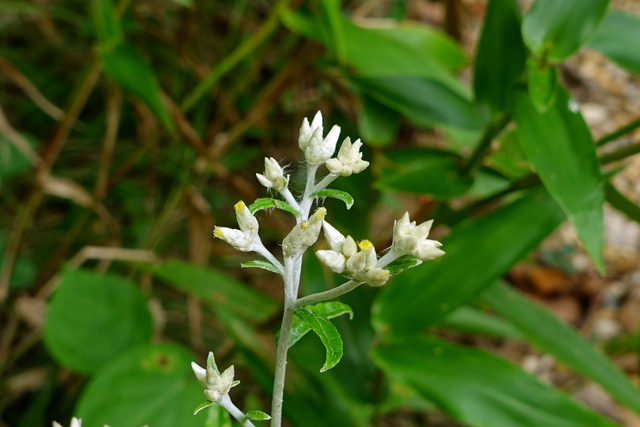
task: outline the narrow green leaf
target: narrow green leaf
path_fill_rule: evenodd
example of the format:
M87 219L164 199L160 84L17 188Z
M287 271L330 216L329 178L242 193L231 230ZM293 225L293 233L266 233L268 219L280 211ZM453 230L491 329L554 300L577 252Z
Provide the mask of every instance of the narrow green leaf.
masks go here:
M330 301L306 306L303 308L307 309L324 318L329 319L342 315L348 314L351 320L353 317L353 310L347 305L337 301ZM307 333L311 330L310 326L300 318L294 317L288 346L291 347L303 337Z
M395 139L400 125L401 117L398 112L388 107L363 93L360 98L362 107L358 116L358 127L359 133L367 145L382 146L387 145Z
M598 383L620 402L637 412L640 413L640 392L617 367L576 332L546 309L537 305L503 283L496 283L485 291L480 297L480 301L484 302L504 317L512 322L527 339L531 343L541 350L550 354L572 369Z
M352 207L354 203L354 199L350 194L345 191L332 189L325 189L314 193L310 196L317 197L327 197L334 198L340 200L344 202L348 211Z
M259 323L267 320L279 310L279 304L268 296L253 289L233 278L216 270L208 269L178 260L171 260L152 268L151 272L157 277L176 288L195 296L206 302L215 310L219 311L223 307L231 313Z
M380 179L376 182L376 186L383 189L407 192L418 194L428 194L437 198L446 199L464 194L473 185L473 177L463 176L460 172L463 160L459 155L446 151L427 148L411 148L391 151L385 153L384 162L381 162L382 169L380 175Z
M602 53L623 67L634 73L640 74L640 49L632 48L640 45L640 16L609 9L595 35L588 44L589 47Z
M343 343L340 335L336 327L326 318L306 308L301 308L294 311L295 315L302 320L317 334L325 348L326 352L326 357L325 362L319 372L324 372L334 367L340 360L343 354Z
M381 344L374 349L373 354L375 360L388 375L412 387L422 396L434 402L443 410L462 423L479 427L538 427L542 426L565 427L616 427L615 423L587 409L563 393L540 381L510 362L489 353L452 344L437 338L425 336L418 336L405 340L396 340Z
M90 270L79 270L65 269L60 284L52 298L47 314L44 330L44 341L50 353L63 365L81 373L92 373L126 350L149 342L153 331L152 319L144 296L137 286L121 277L114 275L97 273Z
M422 261L410 255L405 255L393 261L383 268L389 271L390 275L396 275L404 271L422 264Z
M457 309L445 317L438 325L443 327L470 333L510 339L522 339L522 334L512 324L497 316L488 314L474 307L468 306L462 306Z
M248 207L251 213L254 214L258 211L276 208L290 213L296 216L300 216L299 212L287 203L283 201L278 199L268 198L258 198L255 202Z
M330 30L328 33L332 48L336 53L339 62L344 63L347 57L346 54L346 45L343 27L343 19L341 15L341 4L340 0L321 0L320 5L324 16L323 17Z
M630 219L636 222L640 223L640 207L622 194L609 182L605 186L605 193L606 201L617 210L623 213Z
M193 415L197 415L198 413L204 409L208 408L215 404L214 402L206 401L196 407L193 413Z
M520 89L515 92L512 107L512 114L515 121L522 146L548 191L566 212L599 271L603 272L603 205L604 199L601 174L593 140L588 127L579 111L577 103L566 91L559 88L556 101L544 114L538 111L527 94Z
M174 343L152 344L130 348L120 354L92 376L84 387L73 413L83 420L83 425L92 426L141 426L145 425L157 427L202 427L203 423L202 418L192 416L193 403L202 400L202 388L193 375L190 364L194 357L190 351Z
M241 267L246 268L254 267L255 268L259 268L278 274L283 274L275 265L270 262L263 260L252 260L254 261L249 261L241 264Z
M526 44L532 51L545 60L562 61L580 48L583 43L595 32L607 9L610 0L535 0L525 17L523 24L523 36Z
M113 4L110 0L92 0L91 3L92 15L100 46L111 47L115 46L124 40L123 32Z
M100 46L98 50L105 72L114 82L122 87L127 91L136 95L150 108L168 130L172 131L174 127L168 111L162 99L160 86L152 69L139 55L132 46L124 42L112 46L108 45Z
M401 113L417 125L424 127L432 127L439 124L464 129L478 129L482 127L482 121L475 108L467 97L456 92L449 86L437 80L426 77L408 75L385 75L372 77L351 77L351 81L361 91L372 97L381 103Z
M530 59L527 63L528 72L527 77L528 90L532 102L540 114L544 112L554 104L558 91L557 73L555 67L548 64L540 66L536 60Z
M252 411L248 411L245 415L245 419L249 420L256 421L270 420L271 418L272 417L264 412L257 410L250 410Z
M481 103L486 103L496 112L504 111L506 106L506 98L512 86L518 81L524 70L527 53L521 34L521 15L519 7L515 0L491 0L488 4L481 35L476 55L474 71L474 89L476 100Z
M396 335L409 335L419 333L471 299L503 274L516 262L533 249L565 219L563 212L546 192L536 190L482 217L467 220L458 224L448 236L442 240L445 255L437 261L431 261L395 277L394 281L379 292L373 307L373 325L380 331L389 331Z

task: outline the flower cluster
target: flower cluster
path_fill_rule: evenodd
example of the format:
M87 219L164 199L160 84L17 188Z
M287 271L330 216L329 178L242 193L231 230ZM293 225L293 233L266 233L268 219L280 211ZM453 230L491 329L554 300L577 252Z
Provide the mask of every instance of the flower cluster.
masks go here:
M257 220L249 210L243 201L239 201L234 207L236 212L236 216L240 229L235 229L215 226L213 233L214 237L224 240L238 250L245 252L254 250L256 243L260 241L258 234L259 226Z
M213 353L209 352L206 369L193 362L191 365L194 373L199 383L205 388L204 393L206 399L212 402L218 402L223 396L228 394L231 388L239 384L239 381L234 381L234 377L235 373L233 364L220 374L215 361Z
M283 169L275 159L273 157L269 158L265 158L265 169L264 174L260 174L256 173L256 176L259 182L266 188L273 188L278 191L281 191L287 188L289 181L289 176L285 177Z
M332 174L346 176L359 173L366 169L369 165L369 162L362 160L362 154L360 150L362 143L359 138L352 145L350 138L346 137L340 149L336 158L332 158L326 161L325 165Z
M285 256L293 256L303 251L316 242L323 224L323 220L327 213L326 209L321 207L316 210L309 220L303 221L295 226L289 234L283 239L282 246L283 252Z
M400 219L394 222L393 239L392 250L401 255L411 255L423 261L433 260L442 256L446 253L440 249L442 245L440 242L427 239L429 233L433 222L433 220L426 221L419 225L414 221L410 222L408 211Z
M324 222L323 227L325 237L329 244L331 250L320 250L315 253L321 261L334 272L344 275L357 282L362 282L375 287L383 286L387 281L389 277L389 272L378 266L378 258L373 244L367 240L363 240L357 244L351 236L346 237L328 223Z

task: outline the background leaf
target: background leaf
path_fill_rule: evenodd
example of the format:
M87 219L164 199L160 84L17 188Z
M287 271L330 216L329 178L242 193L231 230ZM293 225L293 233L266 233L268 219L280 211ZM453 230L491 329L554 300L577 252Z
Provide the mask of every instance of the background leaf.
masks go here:
M543 426L566 427L614 427L616 424L586 409L566 395L543 383L511 363L488 353L452 344L437 338L422 336L402 341L383 343L375 348L373 354L376 361L389 375L414 388L423 396L437 403L442 409L461 422L477 427L538 427Z
M571 328L547 310L529 301L523 296L503 283L496 283L481 294L480 300L488 305L518 328L528 341L543 351L548 353L572 369L600 384L613 396L620 402L640 413L640 391L631 384L625 376L616 366Z
M442 240L445 256L435 261L427 262L398 276L381 290L375 302L373 319L376 329L400 336L420 333L466 302L491 284L556 228L564 218L563 213L547 193L535 191L482 217L468 220L458 224L452 233Z
M595 150L595 145L588 128L578 109L578 105L565 90L558 88L558 95L555 103L544 113L538 112L528 95L522 90L515 91L512 109L521 145L545 186L568 215L598 270L603 271L603 200L602 179Z
M522 32L525 42L529 48L541 58L556 61L564 60L578 49L596 29L607 9L610 0L535 0L524 19Z
M353 318L353 310L347 305L338 301L330 301L307 306L303 307L326 319L334 318L345 314L349 314L349 318ZM292 328L288 346L291 347L303 337L307 333L311 330L311 326L302 319L298 317L294 317L292 323Z
M60 284L53 297L47 314L44 331L44 341L50 353L62 364L78 372L87 373L94 372L123 352L133 347L149 342L153 331L151 315L147 307L145 298L135 285L118 276L98 273L87 270L77 270L65 269Z
M629 47L640 45L640 17L626 13L609 9L595 35L588 44L589 47L602 53L623 67L634 73L640 74L640 50Z
M340 334L334 325L324 317L306 308L301 308L294 311L295 315L306 323L319 337L326 350L326 358L320 372L324 372L334 367L340 360L343 354L343 343Z

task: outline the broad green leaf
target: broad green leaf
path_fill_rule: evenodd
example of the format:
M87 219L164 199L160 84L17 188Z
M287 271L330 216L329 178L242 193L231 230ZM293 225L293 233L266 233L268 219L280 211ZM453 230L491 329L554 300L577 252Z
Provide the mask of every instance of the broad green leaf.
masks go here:
M422 264L422 261L410 255L405 255L393 261L384 267L387 271L388 270L390 275L396 275L404 271L418 266Z
M348 210L352 207L354 203L354 199L348 192L340 190L330 189L326 189L314 193L310 196L317 197L327 197L334 198L340 200L345 203L347 210Z
M554 103L558 92L557 74L556 69L553 65L547 64L540 66L535 60L531 59L527 63L528 72L527 77L527 84L530 97L533 104L540 113L544 112L550 108Z
M301 308L294 311L295 315L306 323L318 336L325 348L326 352L325 362L319 372L324 372L334 367L340 360L343 354L343 343L340 334L335 326L326 318L306 308Z
M610 0L535 0L533 4L525 16L522 29L525 42L531 50L544 60L557 61L562 61L580 48L583 43L593 34L604 15Z
M246 419L254 421L260 421L269 420L271 419L270 415L269 415L264 412L257 410L250 410L252 411L248 411L245 415Z
M157 427L202 427L202 418L192 416L194 403L202 399L202 387L197 383L189 364L195 358L189 351L175 344L149 344L124 352L95 374L83 390L74 414L83 419L83 425L92 426L109 425L123 427L139 427L145 425Z
M515 92L512 107L512 114L516 123L520 142L524 150L546 188L568 215L578 234L595 263L599 271L603 271L603 207L604 197L602 187L602 180L594 142L587 126L579 111L577 102L565 91L559 88L556 102L544 113L538 112L528 95L520 89Z
M283 201L278 199L268 198L259 198L248 207L250 212L253 214L258 211L263 210L276 208L290 213L298 217L300 214L299 212L287 203Z
M123 32L121 26L120 21L117 15L113 4L111 0L91 0L92 13L95 27L99 42L101 46L109 48L113 47L120 43L124 40Z
M623 67L635 73L640 74L640 50L634 47L640 46L640 16L629 14L609 9L595 35L588 44L589 47L602 53Z
M337 301L331 301L305 306L304 308L326 319L330 319L341 315L348 314L351 320L353 317L353 310L347 305ZM291 347L303 337L307 333L312 329L305 321L295 316L292 323L292 329L290 334L288 347Z
M255 260L249 261L241 264L241 268L249 268L253 267L255 268L259 268L278 274L282 273L275 265L270 262L263 260Z
M640 207L635 203L630 200L617 190L610 182L605 185L605 193L606 201L617 210L621 212L633 221L640 223Z
M63 365L75 371L85 373L93 373L127 349L149 342L153 331L152 319L145 298L140 290L132 283L118 276L107 274L101 274L88 270L77 270L65 269L60 284L53 296L47 314L44 330L44 341L50 353Z
M279 310L279 304L269 297L251 288L228 275L212 269L208 269L177 260L171 260L151 269L152 273L165 282L179 289L197 297L209 304L214 310L218 310L221 305L231 313L259 323L267 320Z
M98 51L106 74L117 84L140 98L160 120L167 129L172 131L174 127L168 111L162 99L160 86L152 69L136 51L133 47L124 41L113 46L107 45L99 47Z
M519 79L524 70L527 53L521 34L521 15L519 7L515 0L491 0L488 4L481 35L476 54L474 73L474 89L476 100L480 103L486 103L496 112L504 111L506 106L506 99L510 89Z
M512 339L522 339L522 334L512 324L497 316L488 314L476 308L469 306L462 306L457 309L445 317L438 325L447 328L470 333Z
M360 98L361 100L361 109L358 116L358 130L360 135L367 145L380 146L388 145L395 139L400 126L401 117L399 113L363 93Z
M448 236L441 240L446 254L436 261L425 262L420 266L395 277L378 295L374 305L373 325L380 331L388 331L396 335L407 335L420 333L426 328L438 322L446 315L467 302L502 275L516 262L533 249L562 222L565 217L562 211L546 192L534 191L479 218L469 219L458 224Z
M510 362L486 352L452 344L437 338L425 336L417 336L406 340L391 340L374 348L373 355L380 367L391 377L412 387L424 397L433 401L443 410L462 423L478 427L539 427L543 426L564 427L614 427L618 425L587 409L563 393L540 381Z
M360 91L402 114L415 124L424 127L432 127L439 124L463 129L475 130L482 127L482 122L478 113L468 98L455 92L448 86L436 80L427 77L408 75L387 75L381 76L351 77L350 79Z
M380 177L375 186L384 189L420 194L428 194L438 198L446 199L464 194L473 185L473 178L461 175L460 171L464 160L456 154L451 152L428 148L410 148L385 152L384 161L380 162L381 169Z
M548 353L574 370L598 383L620 402L637 412L640 413L640 392L616 366L576 332L546 309L535 304L516 291L511 289L505 283L496 283L481 294L480 301L488 305L518 328L528 341L543 351Z

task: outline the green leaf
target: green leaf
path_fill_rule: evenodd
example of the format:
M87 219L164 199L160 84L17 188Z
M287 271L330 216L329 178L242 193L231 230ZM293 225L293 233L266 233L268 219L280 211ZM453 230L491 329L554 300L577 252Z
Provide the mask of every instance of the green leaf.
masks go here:
M276 208L290 213L296 216L300 216L299 212L287 203L283 201L278 199L268 198L257 198L255 202L248 207L250 212L253 214L258 211Z
M614 10L609 10L603 20L595 35L588 44L589 47L602 53L623 67L634 73L640 74L640 50L632 47L640 46L640 16L629 14Z
M445 317L438 325L443 327L470 333L510 339L522 339L522 334L512 324L497 316L488 314L474 307L468 306L462 306L457 309Z
M344 62L346 59L346 45L343 27L343 19L341 15L340 0L321 0L320 5L323 15L324 21L330 30L327 32L331 47L335 51L339 62Z
M488 4L481 35L477 50L474 71L474 92L478 102L487 104L496 112L505 111L507 95L514 84L518 81L524 70L527 53L521 34L521 15L519 7L515 0L491 0Z
M252 411L248 411L245 415L245 418L248 420L257 421L270 420L271 418L272 417L264 412L257 410L250 410Z
M461 175L460 170L464 160L455 153L428 148L410 148L385 152L384 162L380 162L382 167L380 178L376 183L377 187L382 189L400 191L418 194L428 194L437 198L446 199L464 194L473 185L473 178Z
M548 353L572 369L598 383L620 402L637 412L640 413L640 392L615 365L576 332L546 309L530 301L518 292L511 289L504 283L496 283L485 291L480 297L480 301L484 302L515 325L528 341L544 352Z
M348 314L351 320L353 317L353 310L347 305L337 301L331 301L305 306L304 308L326 319L330 319L341 315ZM288 346L291 347L303 337L307 333L312 329L305 321L295 316L292 323L292 329L290 334Z
M410 255L405 255L393 261L383 268L388 270L390 275L396 275L404 271L422 264L422 261Z
M207 269L177 260L171 260L153 268L151 272L165 282L179 289L199 298L211 306L214 310L218 310L221 305L232 314L259 323L267 320L279 310L279 304L268 296L253 289L231 277L213 269Z
M352 207L354 203L354 199L350 194L345 191L332 189L325 189L320 191L316 192L311 195L313 197L327 197L334 198L340 200L344 202L348 211Z
M440 408L462 423L479 427L538 427L542 426L565 427L616 427L615 423L587 409L569 397L525 372L512 363L486 352L455 345L434 337L418 336L405 340L396 340L376 346L373 352L374 359L389 376L411 386L424 397L438 404Z
M563 212L546 192L534 191L481 217L460 222L447 237L442 240L445 255L437 260L424 263L419 267L395 277L393 282L379 292L373 307L373 325L380 331L388 331L398 336L421 333L424 329L438 322L446 315L467 302L502 275L516 262L533 249L565 219Z
M125 427L139 427L143 425L158 427L202 427L202 418L192 416L193 403L202 399L202 387L197 383L189 364L195 358L189 351L175 344L165 343L163 344L149 344L124 352L95 374L83 390L74 413L83 420L83 425L92 426L111 425Z
M530 8L524 19L522 32L525 42L532 51L545 60L562 61L576 51L593 34L604 15L610 0L536 0Z
M98 50L105 72L115 83L119 85L127 91L134 94L140 98L160 120L169 131L173 131L174 127L168 111L165 106L162 99L160 86L152 69L139 55L132 46L124 42L112 46L108 45L100 46Z
M362 107L358 116L358 130L360 135L367 145L380 146L388 145L395 139L400 125L401 117L398 112L388 107L363 93L360 98Z
M120 21L116 13L113 3L109 0L92 0L91 3L93 19L100 46L113 47L120 43L124 40L123 32L121 26Z
M240 264L242 268L248 268L252 267L259 268L278 274L283 274L275 265L270 262L263 260L254 260Z
M527 156L534 166L540 178L547 189L568 215L578 234L595 263L599 271L603 272L603 207L604 197L602 187L602 180L593 139L576 103L565 90L559 88L556 102L544 113L538 112L528 95L522 90L515 91L512 108L512 114L517 126L520 142Z
M59 363L77 372L88 373L94 372L127 349L149 342L153 331L152 319L144 296L134 284L118 276L107 274L101 274L88 270L78 270L64 269L60 284L52 298L47 314L44 330L44 341L49 351Z
M475 108L467 97L456 92L446 85L434 79L420 76L386 75L373 77L351 77L350 79L359 90L374 98L379 102L401 113L418 126L429 127L440 124L463 129L478 129L482 127L482 122Z
M206 401L197 406L193 413L193 415L196 415L201 411L214 405L216 404L214 402Z
M319 372L324 372L334 367L340 360L343 354L343 343L340 334L335 326L326 318L306 308L301 308L294 311L295 315L302 320L317 334L325 348L326 352L325 362Z
M621 212L633 221L640 223L640 207L636 204L627 198L621 193L609 182L605 186L605 196L608 203L617 210Z
M531 59L527 63L528 72L527 77L528 90L532 102L538 112L542 113L549 109L555 102L558 91L557 73L555 67L551 65L544 65L540 66L535 60Z

